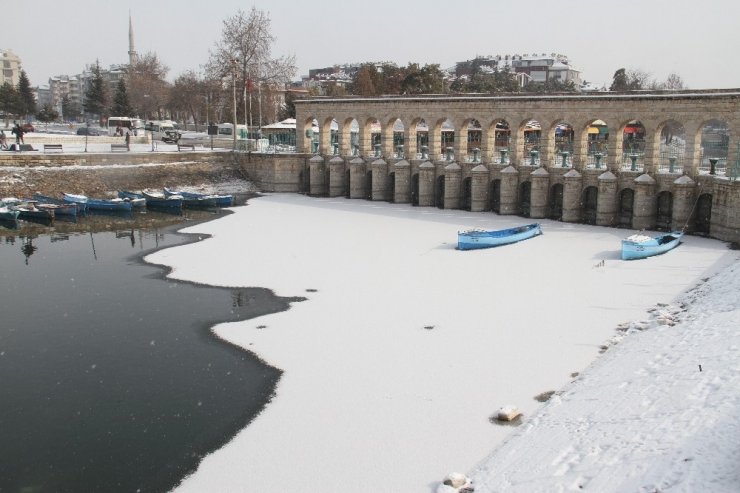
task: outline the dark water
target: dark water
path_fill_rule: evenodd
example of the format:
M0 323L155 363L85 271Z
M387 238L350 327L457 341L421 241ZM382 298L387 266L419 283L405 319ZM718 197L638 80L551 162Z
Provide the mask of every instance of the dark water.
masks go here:
M207 328L217 322L241 320L288 308L289 299L279 298L264 289L221 289L165 280L161 268L144 264L138 257L155 249L191 241L169 228L160 229L157 225L172 223L172 218L159 221L150 214L143 220L90 219L90 223L36 229L0 230L0 492L152 492L168 490L196 466L204 454L221 446L260 412L271 397L280 372L257 360L254 356L216 339Z

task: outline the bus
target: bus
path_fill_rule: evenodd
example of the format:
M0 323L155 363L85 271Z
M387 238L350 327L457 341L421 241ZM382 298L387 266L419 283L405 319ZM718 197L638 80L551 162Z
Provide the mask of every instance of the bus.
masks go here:
M107 134L111 136L118 135L124 136L127 130L131 135L137 135L139 131L143 130L142 120L137 118L112 116L108 118L106 125L107 127Z

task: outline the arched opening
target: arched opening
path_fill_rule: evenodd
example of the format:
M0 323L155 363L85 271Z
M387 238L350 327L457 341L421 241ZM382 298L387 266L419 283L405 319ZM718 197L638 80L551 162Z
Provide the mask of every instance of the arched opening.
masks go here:
M396 176L395 172L391 172L388 177L389 183L389 202L394 203L395 203L395 196L396 180Z
M469 211L472 209L472 177L466 177L462 183L462 209Z
M434 196L435 202L435 206L441 209L444 209L445 184L445 176L441 175L436 178L435 183L435 192Z
M490 201L490 209L494 212L500 214L501 198L501 179L493 180L490 186L490 195L489 193Z
M618 227L627 228L632 228L632 223L634 204L634 191L631 189L624 189L620 192L619 199L619 220Z
M371 170L368 170L366 173L364 197L368 200L372 200L373 180L373 174Z
M702 129L701 140L701 158L700 171L712 174L724 175L726 173L729 144L729 129L726 123L717 119L706 122Z
M510 148L511 132L509 124L506 120L500 120L495 123L494 132L494 149L493 162L497 164L510 164Z
M414 173L411 178L411 206L419 206L419 173Z
M587 128L587 167L597 169L606 167L606 157L608 154L608 145L609 129L605 122L597 119L592 122Z
M673 197L671 191L661 191L657 197L657 205L656 228L658 230L669 231L672 225L673 207Z
M380 158L382 155L382 127L380 122L376 119L370 119L368 123L368 129L370 141L370 153L373 157Z
M440 140L441 144L441 154L440 159L454 160L454 155L455 129L454 124L450 119L446 119L441 126Z
M589 186L583 191L582 198L582 212L581 221L586 224L592 225L596 225L598 196L598 188L594 186Z
M693 228L694 233L709 235L710 231L712 208L712 194L701 194L698 199L692 218Z
M519 211L520 215L524 217L530 217L531 199L531 183L527 181L520 184L519 189L519 199L518 203Z
M393 157L397 159L404 159L405 155L405 127L403 123L400 119L396 119L393 125Z
M351 178L350 170L351 169L347 168L344 174L344 190L345 196L346 198L350 198L351 194L350 193L350 185L351 181L350 176Z
M525 123L523 130L523 158L523 164L533 166L539 166L541 162L540 159L541 148L540 150L541 130L540 123L534 120L530 120Z
M478 120L472 119L468 125L467 138L467 146L466 150L467 154L466 160L470 162L480 162L480 150L482 147L482 126Z
M636 120L631 120L625 126L623 130L623 143L622 147L623 161L623 169L633 171L644 171L645 140L646 130L642 123Z
M334 118L330 124L330 153L333 155L339 155L340 153L339 144L340 140L339 127L338 123Z
M660 149L659 170L674 173L682 173L684 166L686 139L685 131L682 124L673 120L671 120L662 125L660 133Z
M415 130L416 134L416 141L417 149L415 158L423 160L429 160L429 129L427 124L424 119L421 119L417 125Z
M554 133L554 148L555 154L554 165L562 167L570 167L573 161L574 147L574 139L575 135L574 128L568 123L561 123L556 125Z
M557 183L550 187L548 199L548 218L555 220L562 220L563 204L563 198L564 188L562 183Z

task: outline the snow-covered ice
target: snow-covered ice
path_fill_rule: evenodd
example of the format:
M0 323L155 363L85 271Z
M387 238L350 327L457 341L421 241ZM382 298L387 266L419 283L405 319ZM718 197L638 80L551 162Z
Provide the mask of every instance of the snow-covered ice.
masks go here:
M738 378L738 341L727 334L713 334L711 327L738 321L738 254L719 241L691 236L669 254L632 262L618 260L620 240L632 231L543 221L543 236L497 249L456 251L456 231L475 227L497 229L523 224L524 218L355 200L309 198L295 194L276 194L252 200L232 215L184 230L213 235L208 240L155 252L146 259L174 268L170 277L215 285L268 287L283 296L305 296L285 312L213 328L219 336L251 351L284 372L273 399L264 412L222 448L205 458L196 472L182 482L177 491L375 492L380 491L432 492L450 471L472 473L478 491L564 491L584 486L594 491L638 490L643 485L663 486L686 478L674 466L709 466L712 440L729 442L720 450L737 453L737 421L727 411L737 409L737 398L721 399ZM504 406L516 406L523 414L519 427L499 424L493 417ZM700 295L719 281L701 282L719 272L724 276L724 297ZM695 483L723 466L693 472ZM554 396L544 405L534 397L555 390ZM675 434L668 418L677 420L682 432ZM712 314L700 308L711 298ZM701 327L705 337L691 335Z

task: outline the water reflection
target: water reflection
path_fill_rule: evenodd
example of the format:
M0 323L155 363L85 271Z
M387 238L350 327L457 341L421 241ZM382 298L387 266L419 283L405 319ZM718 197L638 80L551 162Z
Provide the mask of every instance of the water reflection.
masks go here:
M0 491L168 491L210 451L221 446L258 413L271 396L280 372L263 364L252 355L216 339L208 329L213 323L251 318L287 308L290 300L276 297L266 290L214 288L164 280L161 269L136 260L154 249L185 243L186 237L174 233L174 226L147 218L120 219L57 224L50 229L38 225L5 231L0 238L0 295L3 319L0 335ZM146 228L128 221L145 221Z

